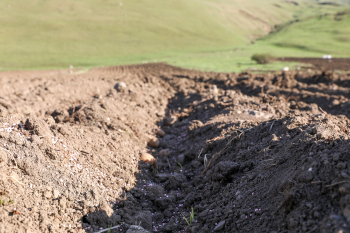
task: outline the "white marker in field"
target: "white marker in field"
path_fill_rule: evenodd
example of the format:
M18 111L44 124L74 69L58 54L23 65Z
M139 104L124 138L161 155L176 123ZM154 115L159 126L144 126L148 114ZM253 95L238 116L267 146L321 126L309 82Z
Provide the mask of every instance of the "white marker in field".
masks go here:
M325 59L331 59L333 57L330 55L323 55L322 58Z

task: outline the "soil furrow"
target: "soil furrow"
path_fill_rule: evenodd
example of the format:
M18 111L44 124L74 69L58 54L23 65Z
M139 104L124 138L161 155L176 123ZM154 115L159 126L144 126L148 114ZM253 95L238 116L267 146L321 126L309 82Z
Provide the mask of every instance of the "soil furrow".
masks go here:
M0 77L0 212L0 232L96 232L113 227L110 232L339 232L350 232L349 156L349 88L350 74L308 70L255 74L247 72L239 74L231 73L199 72L158 63L152 64L97 68L85 73L66 71L2 73ZM145 152L150 160L146 163Z

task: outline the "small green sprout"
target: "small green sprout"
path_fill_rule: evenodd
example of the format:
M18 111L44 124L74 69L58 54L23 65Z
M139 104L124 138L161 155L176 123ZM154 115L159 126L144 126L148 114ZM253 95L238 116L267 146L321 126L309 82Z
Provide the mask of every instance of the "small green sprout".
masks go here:
M194 211L192 206L191 208L192 210L190 214L190 217L189 222L186 217L182 214L184 219L185 219L189 227L191 225L194 220Z

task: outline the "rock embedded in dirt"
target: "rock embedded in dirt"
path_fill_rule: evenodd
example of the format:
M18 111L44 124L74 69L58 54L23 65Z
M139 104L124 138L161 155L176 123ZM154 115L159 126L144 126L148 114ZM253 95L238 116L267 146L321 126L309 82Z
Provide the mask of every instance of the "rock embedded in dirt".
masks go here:
M181 164L183 166L185 163L185 155L183 154L181 154L177 156L177 162Z
M171 151L168 149L165 149L161 150L158 154L158 156L163 157L169 157L171 155Z
M287 72L289 71L289 67L286 67L282 68L282 71Z
M160 142L158 138L153 138L149 141L149 145L154 148L158 148L160 144Z
M146 153L142 153L141 158L141 160L152 165L155 165L156 163L156 161L154 157L150 154Z
M163 130L159 129L157 129L156 134L161 137L164 137L165 136L165 132Z
M115 84L114 89L116 89L118 91L122 91L126 89L127 87L127 85L123 82L119 82Z

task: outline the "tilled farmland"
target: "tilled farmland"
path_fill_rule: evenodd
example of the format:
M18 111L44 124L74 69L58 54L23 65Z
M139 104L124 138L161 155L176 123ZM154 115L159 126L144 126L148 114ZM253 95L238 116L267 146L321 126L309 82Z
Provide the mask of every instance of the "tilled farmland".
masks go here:
M0 232L115 232L304 232L350 232L350 153L349 149L350 85L350 73L318 69L262 73L219 73L188 70L159 63L152 64L96 68L84 73L73 70L1 72L0 78Z

